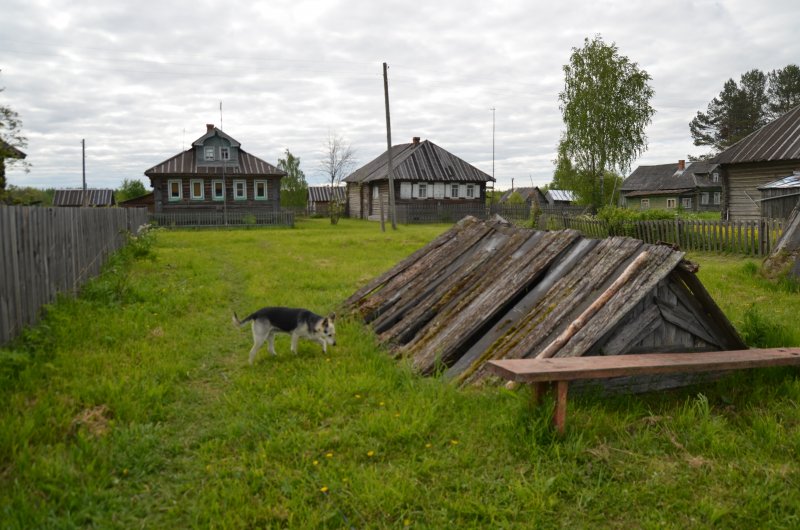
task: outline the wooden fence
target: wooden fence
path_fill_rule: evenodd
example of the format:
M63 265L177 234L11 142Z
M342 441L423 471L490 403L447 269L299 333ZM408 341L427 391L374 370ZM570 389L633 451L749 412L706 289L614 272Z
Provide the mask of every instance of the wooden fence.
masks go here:
M168 228L187 228L233 226L262 226L269 225L294 227L295 212L289 210L271 211L242 211L234 210L227 213L212 211L184 212L170 213L153 213L148 217L152 223L158 226Z
M617 235L623 235L639 239L649 243L663 242L677 245L683 250L733 253L756 256L768 256L783 231L784 221L776 219L742 220L731 221L713 220L683 220L679 219L609 223L605 221L585 219L566 216L543 216L539 221L539 229L557 229L570 228L578 230L588 237L601 238Z
M34 324L43 305L54 301L58 293L76 293L85 281L99 273L108 256L126 243L126 232L135 232L138 227L147 223L147 211L143 208L56 208L0 206L0 344L6 343L20 333L24 326Z

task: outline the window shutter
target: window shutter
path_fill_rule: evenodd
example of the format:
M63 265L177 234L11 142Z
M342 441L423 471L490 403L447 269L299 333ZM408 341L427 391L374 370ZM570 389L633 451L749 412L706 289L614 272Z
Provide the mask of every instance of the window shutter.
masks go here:
M400 182L400 199L410 199L412 196L412 182Z
M445 184L442 182L438 182L433 184L433 197L436 199L440 199L444 198L444 194Z

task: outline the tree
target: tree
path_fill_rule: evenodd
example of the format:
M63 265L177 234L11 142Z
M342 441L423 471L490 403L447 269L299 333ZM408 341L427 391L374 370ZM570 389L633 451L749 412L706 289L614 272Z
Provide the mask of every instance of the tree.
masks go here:
M585 39L583 48L573 48L569 64L564 66L565 80L564 90L559 94L560 108L566 128L560 148L578 173L579 178L586 180L591 184L591 204L597 206L606 202L604 176L609 171L625 174L634 159L646 150L647 142L645 130L655 112L649 102L655 93L648 83L652 78L636 64L620 54L615 44L606 44L598 34L593 40Z
M18 113L9 107L4 105L0 105L0 201L4 201L6 194L6 183L5 171L6 167L15 164L20 164L27 172L30 165L24 161L25 155L20 149L27 147L27 138L21 134L22 123ZM0 87L0 92L4 91L5 87Z
M120 187L116 191L116 201L120 202L142 196L148 193L143 183L137 179L124 179Z
M281 206L289 206L302 207L307 204L308 194L308 187L304 173L300 168L300 158L293 156L287 148L285 152L286 157L278 160L278 168L286 172L288 174L281 179L281 194L280 198Z
M800 66L791 64L782 69L774 70L767 74L768 80L767 96L769 101L768 106L769 117L773 119L778 117L800 104Z
M706 113L698 112L690 124L690 131L695 145L701 146L706 145L712 147L715 153L725 149L759 128L767 122L767 106L766 77L760 70L754 69L742 75L738 84L732 79L727 80L720 94L709 103Z
M327 177L332 188L339 186L342 180L349 172L355 163L355 152L347 142L340 136L334 132L329 132L320 161L320 169ZM335 194L332 194L332 198L330 206L330 216L331 224L337 224L340 217L344 209L344 205Z

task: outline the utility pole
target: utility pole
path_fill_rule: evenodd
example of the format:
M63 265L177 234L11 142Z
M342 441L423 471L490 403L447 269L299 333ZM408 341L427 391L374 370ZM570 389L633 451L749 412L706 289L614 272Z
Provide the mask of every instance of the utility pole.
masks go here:
M389 101L387 63L383 62L383 69L384 86L387 138L388 168L389 198L389 212L393 231L397 230L395 202L395 195L393 175L392 145L391 138L390 110Z
M226 162L222 154L222 145L220 151L220 157L223 158L222 171L223 193L223 211L224 225L227 226L228 224L227 207L227 187L225 179L225 166ZM220 130L222 130L222 102L221 100L219 105L220 115Z
M88 205L87 198L86 177L85 152L85 139L82 139L82 200L82 206L85 207Z
M489 109L493 112L493 117L492 140L492 177L495 178L495 112L496 110L494 106Z

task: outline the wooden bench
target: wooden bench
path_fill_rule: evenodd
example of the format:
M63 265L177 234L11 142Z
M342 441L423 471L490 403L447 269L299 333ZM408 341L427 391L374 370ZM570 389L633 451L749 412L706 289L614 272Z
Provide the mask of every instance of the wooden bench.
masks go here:
M486 366L490 372L508 380L520 383L532 384L534 400L538 405L551 383L555 383L556 399L553 421L559 433L563 433L565 427L567 395L569 381L643 375L724 371L762 367L800 365L800 348L776 348L694 353L640 354L557 358L508 359L487 361Z

